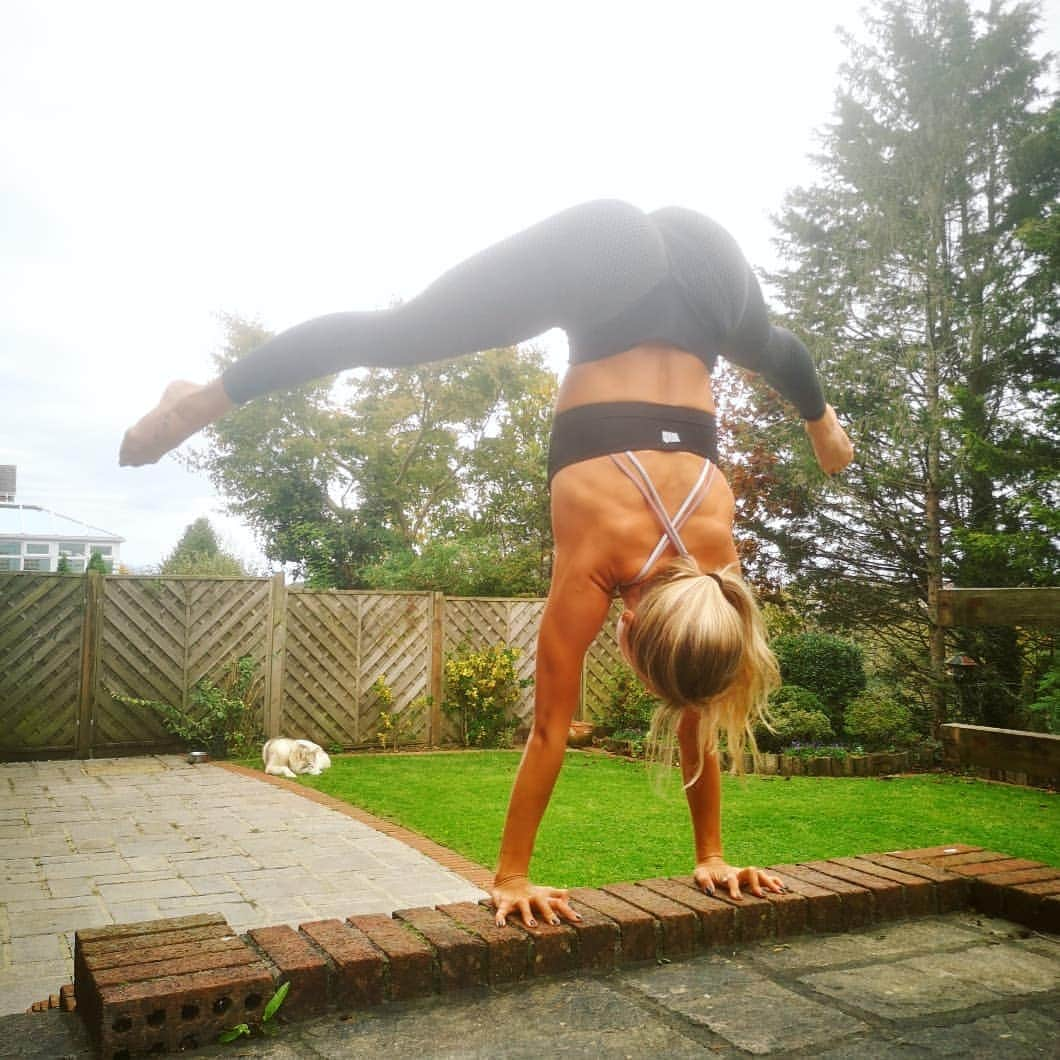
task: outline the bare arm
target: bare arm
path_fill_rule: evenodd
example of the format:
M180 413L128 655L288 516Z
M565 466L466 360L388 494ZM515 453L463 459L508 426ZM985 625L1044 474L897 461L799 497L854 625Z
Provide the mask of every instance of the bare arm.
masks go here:
M587 577L567 575L559 556L538 639L534 722L515 781L506 817L493 896L498 923L503 924L510 913L518 913L525 924L534 926L534 913L558 924L558 917L578 918L568 904L565 891L530 885L528 874L537 832L551 796L564 757L569 726L580 699L582 665L585 653L606 617L611 599Z
M719 755L714 753L702 755L702 769L696 782L685 789L693 827L696 863L694 875L696 884L713 895L716 883L726 888L733 899L741 899L741 883L755 896L764 897L765 889L780 893L784 886L778 877L753 867L736 868L728 864L723 853L721 819L721 772ZM686 784L695 776L700 762L697 716L693 710L687 710L679 723L677 732L683 778Z

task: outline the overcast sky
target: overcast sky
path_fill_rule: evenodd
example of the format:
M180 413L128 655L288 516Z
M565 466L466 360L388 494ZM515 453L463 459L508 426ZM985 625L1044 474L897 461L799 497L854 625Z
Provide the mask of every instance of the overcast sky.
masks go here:
M227 517L209 482L169 457L152 468L118 469L117 450L124 428L154 404L168 380L210 378L220 311L256 317L274 331L334 309L381 307L414 294L443 269L492 241L582 199L618 196L648 210L672 203L699 209L727 225L754 264L773 265L770 218L789 188L813 180L814 133L830 118L844 50L834 29L859 27L861 4L848 0L589 2L308 2L0 0L0 463L18 464L18 498L123 535L122 561L135 568L158 563L193 519L206 514L242 558L261 565L251 534ZM1060 0L1046 0L1043 45L1060 46ZM566 358L561 341L549 343L557 372Z

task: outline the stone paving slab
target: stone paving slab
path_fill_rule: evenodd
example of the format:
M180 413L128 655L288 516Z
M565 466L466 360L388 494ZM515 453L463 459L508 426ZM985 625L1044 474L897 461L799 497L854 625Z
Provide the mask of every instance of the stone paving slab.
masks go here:
M72 941L74 930L200 912L221 912L236 930L339 916L385 913L418 905L480 900L485 893L423 854L357 820L285 790L212 765L190 766L181 755L97 760L0 764L0 797L7 836L0 844L0 1015L22 1011L73 978Z
M209 1046L195 1055L285 1060L384 1056L398 1060L432 1058L537 1058L559 1056L617 1058L712 1056L730 1060L747 1055L862 1060L951 1057L1055 1060L1060 1026L1060 940L971 912L894 923L842 935L812 936L727 948L679 963L651 962L608 975L536 979L492 990L481 988L430 1000L336 1013L283 1027L275 1039L243 1039L237 1046ZM92 1054L76 1014L45 1013L0 1019L0 1060L88 1059ZM839 976L859 986L836 998L833 986ZM942 990L950 996L945 1009L934 1003Z

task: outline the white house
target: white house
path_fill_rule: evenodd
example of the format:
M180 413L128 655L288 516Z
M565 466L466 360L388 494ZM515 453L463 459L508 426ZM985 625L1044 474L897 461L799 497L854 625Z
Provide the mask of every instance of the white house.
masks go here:
M108 571L116 569L120 561L119 549L125 538L38 506L15 503L15 467L0 465L0 571L56 571L60 557L65 554L70 572L83 572L93 552L99 551Z

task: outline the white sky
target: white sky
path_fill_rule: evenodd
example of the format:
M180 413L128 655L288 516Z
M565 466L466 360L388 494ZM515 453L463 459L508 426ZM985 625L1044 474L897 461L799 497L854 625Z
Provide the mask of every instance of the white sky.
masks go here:
M258 317L274 331L336 309L379 307L411 295L460 258L552 212L586 199L619 196L647 210L674 203L702 210L727 225L756 265L774 265L769 217L790 187L813 180L814 132L830 119L842 50L834 27L859 28L861 4L850 0L657 1L649 4L539 0L532 4L489 2L146 0L0 0L0 463L18 464L18 497L125 536L121 559L133 567L158 563L191 521L206 514L243 558L262 564L249 532L226 516L208 480L185 470L171 457L148 469L118 469L116 451L125 427L154 404L168 380L210 378L210 352L219 342L218 311ZM1042 46L1060 47L1060 0L1046 0ZM566 351L554 341L554 367L560 371Z

